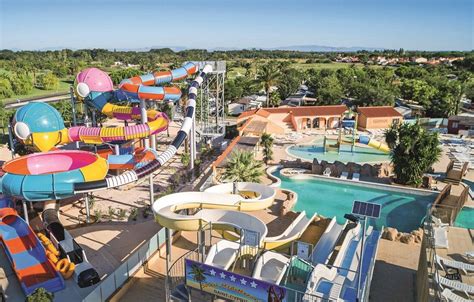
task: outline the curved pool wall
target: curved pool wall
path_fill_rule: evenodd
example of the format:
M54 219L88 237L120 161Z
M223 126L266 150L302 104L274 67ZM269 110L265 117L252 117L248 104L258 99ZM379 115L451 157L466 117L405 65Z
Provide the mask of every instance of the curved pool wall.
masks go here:
M313 175L300 175L289 178L280 175L278 169L272 174L281 179L281 188L292 190L298 194L298 201L292 210L299 211L305 210L309 217L315 213L327 217L336 217L338 223L343 224L345 221L344 214L351 213L353 200L358 200L382 204L381 218L377 219L369 219L368 224L379 230L383 227L393 227L403 232L409 232L420 227L426 215L427 210L438 194L437 192L417 189L408 189L392 186L338 179Z
M348 162L365 163L386 162L390 162L390 156L386 153L368 146L361 146L357 143L353 152L351 152L351 145L346 144L342 144L340 152L332 151L324 152L323 139L317 139L310 144L304 145L297 145L288 147L286 151L290 156L311 161L316 157L319 161L324 160L330 162L338 161L347 163ZM332 144L337 141L332 139L328 141Z

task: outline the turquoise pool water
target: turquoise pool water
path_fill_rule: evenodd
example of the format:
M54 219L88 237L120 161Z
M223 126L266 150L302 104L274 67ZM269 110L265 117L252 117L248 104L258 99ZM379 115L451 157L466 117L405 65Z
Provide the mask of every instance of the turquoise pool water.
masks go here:
M474 229L474 208L464 207L459 213L455 221L454 225L458 227L470 229Z
M336 151L329 151L324 154L323 140L316 140L312 145L301 145L291 146L287 150L289 154L298 157L308 160L318 159L318 161L325 160L329 162L333 162L337 160L343 162L355 162L359 163L364 162L385 162L390 161L390 156L388 154L376 149L366 146L368 147L355 146L354 152L351 152L351 146L343 144L339 153ZM334 144L336 140L330 140L329 144Z
M358 200L377 203L382 205L381 217L377 220L369 219L368 224L373 225L377 230L384 226L396 227L399 231L408 232L418 228L426 215L427 206L435 200L436 193L425 195L406 193L379 188L366 187L349 183L343 183L327 180L314 178L302 180L294 180L280 175L279 171L272 173L281 179L282 183L281 187L295 191L298 195L298 200L294 208L295 212L305 210L308 216L317 213L326 217L336 217L339 224L345 223L344 214L351 212L353 200Z

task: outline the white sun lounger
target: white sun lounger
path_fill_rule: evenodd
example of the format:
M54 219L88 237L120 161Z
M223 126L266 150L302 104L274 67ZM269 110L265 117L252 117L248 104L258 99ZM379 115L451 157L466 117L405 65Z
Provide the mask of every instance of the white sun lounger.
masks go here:
M211 247L207 256L204 263L213 266L226 270L229 268L236 259L240 248L240 244L239 243L226 240L221 240L215 244L211 246Z
M448 238L447 231L445 227L433 227L434 238L434 242L435 248L445 248L447 249L449 247L448 242Z
M252 277L257 279L276 284L280 283L290 263L290 259L281 254L271 251L265 251L257 260L253 272Z
M474 265L462 262L444 258L437 255L435 255L435 260L438 265L443 268L448 267L455 268L459 270L465 274L466 275L470 272L474 272Z
M358 173L353 173L352 180L357 181L361 180L360 179L360 174Z
M448 302L469 302L473 300L467 299L466 299L456 294L449 289L447 288L445 288L441 294Z
M347 179L349 174L347 173L349 172L342 172L340 176L340 179Z
M329 167L325 169L323 173L324 176L328 176L328 178L331 174L331 170Z
M465 293L464 294L469 298L470 294L474 294L474 286L463 283L459 281L453 280L448 279L444 277L438 276L438 283L443 289L447 287L459 292Z

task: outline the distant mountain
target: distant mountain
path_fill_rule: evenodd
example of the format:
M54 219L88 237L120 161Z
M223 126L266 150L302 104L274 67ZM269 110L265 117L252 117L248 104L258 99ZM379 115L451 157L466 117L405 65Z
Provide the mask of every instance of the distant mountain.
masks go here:
M373 51L384 50L384 48L362 47L359 46L347 47L321 46L322 45L296 45L294 46L287 46L271 48L269 49L274 50L286 50L291 51L314 52L355 52L364 50L369 51Z
M304 52L355 52L365 50L369 51L384 50L384 48L364 47L356 46L358 47L336 47L332 46L310 45L294 45L292 46L285 46L268 48L262 47L222 47L206 48L206 50L211 52L216 51L228 51L248 49L267 50L299 51ZM115 48L106 48L111 51L115 50L119 51L126 51L147 52L153 49L159 49L168 48L176 52L192 49L201 49L182 46L171 46L159 45L161 46L142 47L132 48L134 47L126 48L119 47ZM50 51L66 49L76 50L80 48L56 46L54 47L48 47L37 49L35 50L42 51ZM15 48L14 51L18 51L21 49Z

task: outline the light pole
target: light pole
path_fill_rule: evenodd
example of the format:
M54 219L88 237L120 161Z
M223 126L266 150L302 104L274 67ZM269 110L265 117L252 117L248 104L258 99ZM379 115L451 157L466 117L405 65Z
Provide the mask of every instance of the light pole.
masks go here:
M362 270L362 266L364 254L364 248L366 228L367 218L379 219L381 210L381 205L373 203L360 201L355 200L353 203L352 212L351 214L345 214L344 218L356 223L362 220L364 221L362 231L361 246L360 257L358 265L358 273L357 296L357 301L361 301Z

